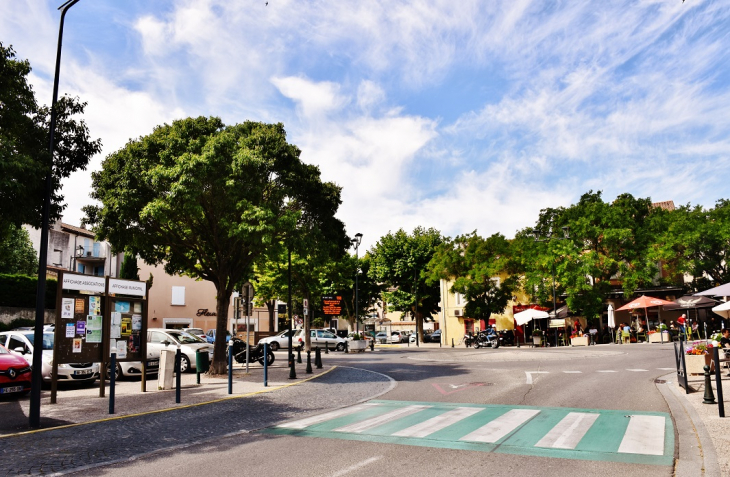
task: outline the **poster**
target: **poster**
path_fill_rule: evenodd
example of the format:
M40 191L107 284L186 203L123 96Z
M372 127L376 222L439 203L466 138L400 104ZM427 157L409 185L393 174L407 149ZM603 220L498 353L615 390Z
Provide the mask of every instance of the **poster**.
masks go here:
M115 304L115 310L116 312L125 313L129 313L130 311L130 303L125 301L116 301Z
M84 321L78 321L76 324L76 334L80 335L85 336L86 332L86 322Z
M76 298L75 301L75 313L80 314L86 313L85 312L85 299L81 298Z
M126 359L127 355L127 342L125 341L119 340L121 341L116 341L117 354L117 358L120 359Z
M135 333L130 336L129 335L128 344L128 348L129 352L134 353L139 353L140 351L140 335Z
M86 339L87 343L101 343L102 337L102 316L87 315L86 332Z
M121 326L112 324L110 327L110 338L114 339L115 338L121 338Z
M132 322L131 318L125 317L123 317L121 321L121 335L126 337L130 335L132 331Z
M140 314L142 313L142 303L140 302L134 302L133 305L133 313Z
M142 327L142 316L138 314L133 314L131 320L132 324L131 326L132 331L141 331Z
M116 325L120 327L121 323L122 316L120 312L112 312L111 315L111 325Z
M101 306L101 297L95 296L90 296L89 299L89 315L99 315L101 314L100 310Z
M75 353L81 353L82 349L82 339L80 338L74 338L73 341L73 345L72 352Z
M66 323L65 336L67 338L74 338L76 334L76 329L74 323L68 323L67 325Z
M63 298L62 301L61 314L61 318L66 319L73 319L74 315L74 298Z

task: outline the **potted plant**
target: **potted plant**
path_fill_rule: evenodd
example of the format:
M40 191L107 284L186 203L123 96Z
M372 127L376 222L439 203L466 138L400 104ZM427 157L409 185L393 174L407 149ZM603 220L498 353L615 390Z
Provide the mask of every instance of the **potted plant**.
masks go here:
M698 341L685 348L685 357L686 371L688 375L695 374L704 374L704 366L707 365L713 370L714 366L711 355L713 345L705 341Z
M581 335L574 333L571 336L571 346L589 346L590 342L590 336L586 334Z
M536 347L537 346L541 345L543 335L542 330L538 329L534 329L532 333L533 343Z
M349 345L348 347L350 351L364 351L368 345L367 341L362 334L355 333L351 335Z
M649 331L647 334L649 343L654 343L669 342L673 341L671 335L667 329L666 325L662 324L659 328L661 330L661 334L655 330Z

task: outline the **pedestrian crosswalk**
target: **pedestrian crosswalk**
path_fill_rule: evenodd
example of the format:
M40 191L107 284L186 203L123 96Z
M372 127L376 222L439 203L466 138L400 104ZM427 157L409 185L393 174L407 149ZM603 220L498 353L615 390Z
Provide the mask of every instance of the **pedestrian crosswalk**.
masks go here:
M674 445L674 434L671 418L666 413L517 406L414 402L377 400L281 424L263 431L269 433L370 441L388 443L573 459L610 461L662 465L672 465Z

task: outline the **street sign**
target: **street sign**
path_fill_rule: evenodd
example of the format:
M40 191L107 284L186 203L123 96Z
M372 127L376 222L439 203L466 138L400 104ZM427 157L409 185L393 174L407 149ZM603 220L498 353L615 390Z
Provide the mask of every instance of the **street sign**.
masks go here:
M322 307L324 315L333 316L337 316L342 315L342 297L339 295L328 295L322 297Z
M304 315L308 315L308 308L306 307L303 308L303 313Z
M303 308L308 308L308 299L304 298L306 299L303 299Z

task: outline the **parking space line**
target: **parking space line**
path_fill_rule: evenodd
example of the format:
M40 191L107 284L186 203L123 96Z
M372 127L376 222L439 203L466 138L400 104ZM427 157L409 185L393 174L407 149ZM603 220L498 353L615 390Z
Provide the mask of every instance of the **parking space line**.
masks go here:
M376 462L384 456L375 456L377 457L372 457L365 460L356 464L352 465L333 474L332 477L340 477L366 466L372 463Z

